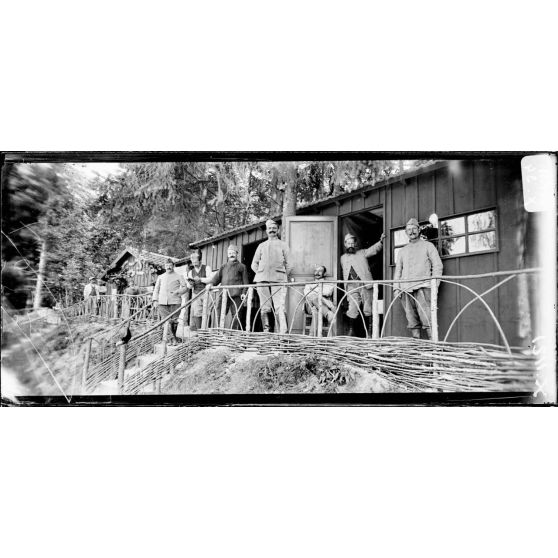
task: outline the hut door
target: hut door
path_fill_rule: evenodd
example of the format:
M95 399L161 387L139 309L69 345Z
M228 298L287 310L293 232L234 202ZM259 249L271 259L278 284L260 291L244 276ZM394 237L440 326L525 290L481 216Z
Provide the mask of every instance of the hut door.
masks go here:
M313 282L313 276L314 268L318 265L324 265L327 270L327 279L337 279L337 224L338 218L333 216L293 216L287 218L284 227L284 239L289 245L294 265L293 277L295 282ZM292 333L302 333L303 327L303 303L299 304L304 287L299 287L295 289L289 289L289 294L287 300L287 310L289 327L293 319ZM337 333L333 329L333 334Z

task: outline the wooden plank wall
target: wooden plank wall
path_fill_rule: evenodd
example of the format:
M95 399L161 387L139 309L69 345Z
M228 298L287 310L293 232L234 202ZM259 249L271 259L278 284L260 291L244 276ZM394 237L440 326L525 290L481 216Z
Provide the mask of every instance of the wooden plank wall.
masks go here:
M394 184L387 191L386 214L386 233L392 228L404 226L407 220L413 216L424 222L434 212L441 218L456 214L496 207L498 216L498 225L499 252L443 259L444 275L470 275L524 267L517 257L518 251L523 244L521 224L526 214L523 208L519 161L470 161L450 162L448 166L427 174L421 175L403 184ZM487 303L496 315L510 343L514 345L524 345L527 339L518 333L528 329L524 318L520 318L518 299L517 280L513 281L506 286L484 297ZM502 340L492 319L483 305L477 301L464 312L450 333L448 341L479 341L502 344ZM439 321L440 339L444 337L456 313L474 296L465 290L445 283L439 292ZM392 309L393 315L388 324L387 330L390 335L406 335L406 321L400 304L396 303ZM488 277L462 282L479 293L496 284L498 278ZM393 278L394 267L390 265L387 277ZM388 291L386 298L386 308L392 298ZM391 237L386 244L390 250Z

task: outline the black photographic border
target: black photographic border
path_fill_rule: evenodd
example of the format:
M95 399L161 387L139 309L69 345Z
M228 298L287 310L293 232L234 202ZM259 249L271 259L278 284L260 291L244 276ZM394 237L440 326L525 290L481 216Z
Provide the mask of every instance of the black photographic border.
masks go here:
M236 407L267 406L277 407L290 406L317 406L334 407L357 406L534 406L538 407L557 406L551 403L538 403L531 392L432 392L406 393L280 394L200 394L121 396L69 396L69 402L64 396L23 396L14 401L2 398L0 406L81 407L101 406L144 407L181 407L232 406ZM286 161L309 160L317 161L374 159L379 160L402 159L438 159L442 160L509 159L544 153L557 153L550 150L535 151L6 151L0 153L0 172L6 163L47 163L51 162L78 163L191 162L262 161Z

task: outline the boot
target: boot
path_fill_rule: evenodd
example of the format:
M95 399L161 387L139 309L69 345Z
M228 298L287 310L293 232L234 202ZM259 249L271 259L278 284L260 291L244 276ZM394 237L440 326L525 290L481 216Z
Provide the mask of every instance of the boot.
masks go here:
M262 312L261 314L261 318L263 330L263 332L268 333L270 332L269 316L269 312Z
M355 336L355 319L353 318L347 318L349 322L349 330L347 334L349 336Z
M421 337L420 333L420 329L414 328L412 330L411 328L411 333L412 337L416 339L420 339Z
M288 330L287 322L285 313L283 312L278 312L279 329L279 333L282 334L286 334Z
M425 328L426 333L429 340L431 340L432 336L431 338L431 330L428 326L427 328Z
M175 343L178 343L179 341L176 334L177 332L178 324L175 322L171 322L170 325L170 329L172 337Z

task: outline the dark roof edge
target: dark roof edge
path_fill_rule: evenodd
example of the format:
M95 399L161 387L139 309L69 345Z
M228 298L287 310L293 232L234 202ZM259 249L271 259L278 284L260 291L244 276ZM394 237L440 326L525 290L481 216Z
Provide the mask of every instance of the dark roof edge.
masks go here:
M360 194L375 190L380 189L395 183L404 181L426 173L432 172L449 165L449 160L438 161L428 166L418 168L386 179L382 181L331 197L326 198L297 208L297 212L313 208L322 207L352 197L356 194ZM249 230L256 229L263 226L268 219L272 219L281 221L283 215L279 214L273 216L269 216L250 224L228 230L222 233L188 244L192 248L198 248L227 238L232 237Z
M117 267L119 263L126 254L129 254L135 258L139 257L144 251L127 246L119 252L117 256L113 259L101 277L102 278L106 277L111 271ZM174 261L174 265L182 265L186 263L190 258L187 256L179 258L172 256L167 256L163 254L154 253L154 252L145 251L148 254L154 254L163 258L168 258ZM150 261L148 257L146 261Z

